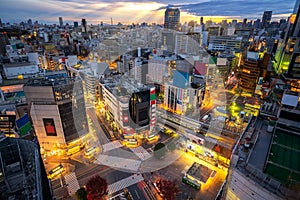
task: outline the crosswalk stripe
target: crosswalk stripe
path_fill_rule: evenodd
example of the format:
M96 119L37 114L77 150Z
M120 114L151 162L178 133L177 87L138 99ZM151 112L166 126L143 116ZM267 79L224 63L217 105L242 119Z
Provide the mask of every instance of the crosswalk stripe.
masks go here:
M136 171L139 169L141 162L140 160L130 159L120 157L105 155L98 155L97 160L93 163L109 166L114 168L127 169L131 171Z
M75 173L74 172L69 174L68 174L64 176L66 184L67 184L68 191L69 195L71 195L75 194L78 189L80 189L80 187Z
M103 152L105 152L118 148L123 146L120 142L116 140L116 141L111 142L107 143L102 146L103 148Z
M135 174L133 175L121 180L109 185L108 188L109 194L112 194L125 188L135 184L139 182L144 180L143 176L140 174Z
M151 156L151 154L141 146L134 148L130 148L130 150L136 154L142 161L149 159Z

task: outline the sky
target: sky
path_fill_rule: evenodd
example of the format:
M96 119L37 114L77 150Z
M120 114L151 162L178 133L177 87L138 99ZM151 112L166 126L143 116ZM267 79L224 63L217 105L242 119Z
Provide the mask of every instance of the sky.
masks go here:
M81 22L82 17L86 19L88 24L98 24L102 21L109 24L112 18L114 24L119 22L124 23L135 23L148 22L163 23L164 10L168 7L178 7L181 12L181 23L187 22L191 20L197 20L199 23L199 17L203 16L205 21L210 19L217 22L223 19L235 19L242 20L243 18L252 19L261 18L264 10L273 10L273 19L278 20L282 18L286 18L292 13L296 0L187 0L183 1L173 0L142 0L138 1L132 0L1 0L0 15L2 22L16 22L27 21L29 18L35 21L37 20L42 23L54 23L58 24L58 17L63 17L64 22L72 23L75 21Z

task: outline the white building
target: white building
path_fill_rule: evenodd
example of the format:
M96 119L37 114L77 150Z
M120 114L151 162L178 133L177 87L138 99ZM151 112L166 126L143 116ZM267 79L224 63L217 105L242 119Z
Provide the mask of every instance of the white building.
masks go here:
M3 70L4 74L3 74L6 79L27 78L34 76L39 73L39 71L38 64L36 63L17 62L15 63L9 63L3 64Z
M166 76L167 78L168 74L168 66L167 61L165 58L159 57L154 57L151 59L149 59L148 64L148 80L151 81L155 82L160 84L164 82Z
M165 106L173 111L181 113L185 113L186 112L190 109L197 109L200 107L202 100L202 90L204 90L204 86L201 87L196 89L194 88L189 87L184 89L179 87L174 86L171 82L165 84L164 93L164 106Z
M242 39L241 37L233 36L211 36L209 42L208 50L211 51L217 51L234 50L239 50L241 47Z

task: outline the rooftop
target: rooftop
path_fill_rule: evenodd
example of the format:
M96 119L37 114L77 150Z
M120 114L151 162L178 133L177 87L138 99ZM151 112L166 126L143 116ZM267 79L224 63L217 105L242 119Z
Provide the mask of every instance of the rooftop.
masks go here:
M36 179L37 177L41 177L41 172L40 163L38 158L39 154L37 145L30 141L24 140L22 139L8 138L0 138L0 163L1 161L0 169L1 173L0 174L0 199L42 199L42 185L41 181Z
M212 175L213 172L214 171L209 168L205 166L195 162L193 164L188 170L186 174L193 177L198 180L202 182L202 183L206 183L209 177Z
M63 76L53 76L51 77L47 77L39 78L29 79L25 84L25 86L55 86L66 85L70 84L74 82L74 79L65 77Z
M28 62L14 62L12 63L7 63L3 64L4 69L5 68L14 67L20 67L24 66L35 65L34 63Z
M269 156L267 162L266 169L266 173L270 175L279 181L285 184L289 184L295 182L300 182L300 135L292 134L288 132L281 129L279 131L277 128L274 134Z

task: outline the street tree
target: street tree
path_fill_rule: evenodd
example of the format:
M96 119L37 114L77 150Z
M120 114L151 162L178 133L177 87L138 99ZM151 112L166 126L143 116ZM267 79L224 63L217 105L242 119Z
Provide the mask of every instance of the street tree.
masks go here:
M176 195L179 191L177 181L175 180L171 181L166 179L161 179L156 183L158 188L162 195L165 200L172 200L176 199Z
M165 144L161 143L159 143L155 145L154 150L154 154L155 158L160 159L166 154Z
M97 175L98 176L93 177L90 179L88 181L86 185L87 196L88 200L103 200L107 199L108 190L108 186L107 181L103 178Z
M87 192L84 187L82 187L76 191L76 200L88 200L87 197Z

